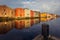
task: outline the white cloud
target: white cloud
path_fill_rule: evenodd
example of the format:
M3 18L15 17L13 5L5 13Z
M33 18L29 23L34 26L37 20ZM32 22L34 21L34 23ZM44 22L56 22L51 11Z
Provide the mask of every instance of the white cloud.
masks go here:
M35 4L37 2L32 1L34 2L27 1L23 1L22 4Z
M22 2L22 4L30 4L30 2L28 1L26 2Z
M25 0L8 0L10 1L6 0L0 0L0 4L6 4L7 6L7 4L13 7L17 7L28 8L32 10L37 10L42 12L46 12L44 11L49 12L55 12L60 9L60 0L27 0L29 1Z
M48 11L49 10L52 8L50 6L46 4L42 4L42 8Z

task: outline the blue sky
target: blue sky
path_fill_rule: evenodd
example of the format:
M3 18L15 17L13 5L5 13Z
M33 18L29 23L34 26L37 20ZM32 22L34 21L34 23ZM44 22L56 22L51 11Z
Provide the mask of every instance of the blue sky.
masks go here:
M12 8L22 7L23 8L28 8L32 10L34 10L42 12L47 12L51 13L60 14L60 0L0 0L0 5L6 5Z

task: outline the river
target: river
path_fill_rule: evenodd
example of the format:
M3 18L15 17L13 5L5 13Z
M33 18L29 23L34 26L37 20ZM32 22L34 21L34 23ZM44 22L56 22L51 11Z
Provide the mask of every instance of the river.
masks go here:
M41 29L42 31L41 27L42 29L41 24L45 23L48 24L49 24L49 34L56 37L60 38L60 18L51 18L53 19L49 18L38 18L34 19L26 19L18 20L14 20L10 21L0 22L0 40L31 40L37 36L37 35L41 34Z

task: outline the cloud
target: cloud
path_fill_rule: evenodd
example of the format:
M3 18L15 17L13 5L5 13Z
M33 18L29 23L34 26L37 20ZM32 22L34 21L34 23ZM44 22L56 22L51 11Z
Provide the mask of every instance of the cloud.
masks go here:
M22 4L28 4L32 3L28 1L26 2L22 2Z
M60 12L59 8L60 10L60 0L0 0L0 4L5 4L13 8L20 7L24 8L28 8L32 10L35 10L43 12L47 12L56 13L54 12L59 13Z
M27 2L23 1L22 4L33 4L37 3L33 1L34 2L26 1Z

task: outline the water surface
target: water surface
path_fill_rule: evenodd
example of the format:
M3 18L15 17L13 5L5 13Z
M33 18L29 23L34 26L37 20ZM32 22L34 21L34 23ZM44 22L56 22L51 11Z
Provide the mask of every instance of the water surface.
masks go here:
M52 35L56 37L60 38L60 30L59 32L60 28L60 18L55 19L55 18L50 19L52 18L38 18L34 19L26 19L22 20L24 19L20 20L16 20L5 22L7 21L3 22L0 22L0 40L31 40L38 35L41 34L41 27L42 29L41 24L45 23L49 24L50 28L49 26L49 31L50 35Z

